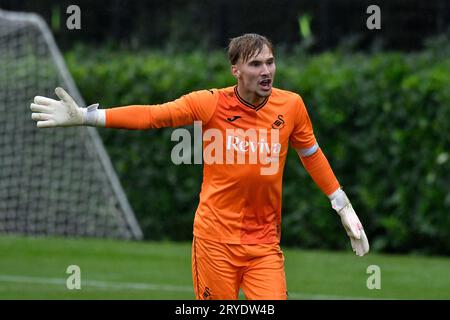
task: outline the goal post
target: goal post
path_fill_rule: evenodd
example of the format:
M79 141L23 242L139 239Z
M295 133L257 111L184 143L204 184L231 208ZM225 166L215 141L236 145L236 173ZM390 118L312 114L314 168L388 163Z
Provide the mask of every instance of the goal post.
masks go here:
M31 120L30 104L35 95L49 96L55 98L54 88L60 86L66 89L80 106L86 106L67 68L63 58L45 21L38 14L12 12L0 10L0 233L14 233L32 235L55 235L118 238L125 239L142 239L142 232L96 129L91 127L82 127L38 129L35 122Z

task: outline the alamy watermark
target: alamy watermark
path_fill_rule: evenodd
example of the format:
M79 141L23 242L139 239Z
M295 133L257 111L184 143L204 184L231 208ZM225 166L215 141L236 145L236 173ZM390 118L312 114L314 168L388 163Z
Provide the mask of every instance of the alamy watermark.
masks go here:
M366 270L366 273L371 275L367 278L366 285L369 290L377 289L381 289L381 270L379 266L377 265L369 265Z
M243 129L225 129L225 132L214 128L207 129L203 132L201 121L194 121L194 152L192 152L192 135L189 130L182 128L175 129L172 133L171 140L179 142L173 147L171 154L171 159L174 164L232 164L258 164L261 166L260 171L261 175L272 175L277 173L279 168L279 158L282 146L279 141L279 129L249 129L244 131ZM195 157L192 163L192 156Z
M77 265L69 265L66 270L66 273L69 274L69 275L66 281L66 285L67 289L72 290L80 290L81 288L81 270L79 266Z
M77 5L71 5L66 8L66 14L70 15L66 20L66 25L67 29L72 30L81 30L81 8ZM381 8L377 5L369 5L366 10L366 13L371 15L366 19L366 27L370 30L378 29L377 30L381 29Z
M81 10L79 6L75 5L71 5L67 7L66 12L66 13L71 15L66 19L66 25L67 29L72 30L76 29L79 30L81 29Z
M379 6L377 5L371 5L367 7L366 13L371 15L367 18L366 23L366 25L369 30L380 29L381 29L381 10Z

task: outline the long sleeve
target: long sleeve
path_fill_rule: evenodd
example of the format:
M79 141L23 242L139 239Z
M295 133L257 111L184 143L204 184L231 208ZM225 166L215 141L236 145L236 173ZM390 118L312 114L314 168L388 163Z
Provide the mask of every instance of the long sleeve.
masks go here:
M185 95L180 98L173 101L157 105L133 105L106 109L106 127L111 128L136 129L138 130L164 127L176 127L190 124L194 121L200 121L207 123L213 114L217 103L219 94L217 90L201 90Z
M326 157L318 145L313 131L313 127L305 105L299 96L298 110L295 127L290 139L292 145L296 150L305 168L318 187L327 195L331 194L339 188L339 184Z
M327 159L324 154L319 147L316 152L311 155L307 156L299 156L305 168L313 180L316 184L326 195L330 195L340 187L340 185L332 170L332 169Z

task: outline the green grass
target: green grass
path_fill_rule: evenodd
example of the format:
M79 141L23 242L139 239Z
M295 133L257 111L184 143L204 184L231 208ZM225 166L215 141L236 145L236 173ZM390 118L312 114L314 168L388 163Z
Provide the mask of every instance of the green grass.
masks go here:
M191 243L177 243L135 242L89 239L40 238L13 236L0 236L0 299L193 299L190 259ZM351 252L308 251L292 249L285 249L287 283L290 299L450 299L450 258L442 257L401 256L370 254L362 258L354 256ZM81 290L67 290L66 285L66 270L69 265L78 265L81 269ZM368 265L378 265L381 270L381 289L369 290L365 284L369 276L366 272Z

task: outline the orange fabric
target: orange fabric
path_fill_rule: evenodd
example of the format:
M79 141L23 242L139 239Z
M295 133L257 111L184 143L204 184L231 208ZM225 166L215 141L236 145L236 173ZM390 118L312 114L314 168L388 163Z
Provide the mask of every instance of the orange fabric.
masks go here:
M257 129L278 131L280 144L278 169L274 174L262 175L261 170L271 167L260 163L250 164L249 160L251 152L244 152L246 165L238 164L207 164L208 156L204 157L205 161L202 188L200 196L200 202L194 219L194 235L207 239L227 243L243 244L276 243L280 241L281 234L282 178L285 162L290 141L295 148L308 148L316 143L311 124L305 107L300 97L296 94L274 88L266 103L254 108L246 104L231 87L219 91L220 96L213 116L204 127L204 131L211 128L219 129L225 137L222 150L224 155L238 157L239 152L235 150L238 143L228 143L247 140L245 136L236 132L232 135L226 133L227 129L232 130L238 128L244 130ZM268 132L267 137L259 137L259 141L264 140L271 150L274 144ZM204 150L208 150L211 141L204 141ZM242 117L232 122L226 120L233 117Z
M316 184L326 195L330 195L340 187L339 183L334 174L327 159L320 148L311 156L301 157L300 158L305 168L308 172Z
M106 127L112 128L135 129L145 129L167 127L175 127L190 124L195 120L200 120L206 123L211 117L218 99L218 95L212 90L202 90L191 93L173 101L158 105L135 105L106 109Z
M281 208L282 178L289 142L296 148L306 149L315 145L316 141L306 108L300 96L291 92L273 88L270 97L257 106L253 106L242 99L234 86L222 89L206 90L190 93L175 101L153 106L133 106L106 110L106 126L133 129L156 128L167 126L178 126L190 124L195 120L201 120L204 137L204 160L203 180L199 203L194 220L194 235L206 239L225 243L246 244L279 243L281 234ZM263 175L262 171L271 167L274 163L263 164L258 158L256 163L250 163L252 157L259 157L261 150L268 150L270 157L278 155L279 161L272 174ZM211 161L221 152L226 159L234 159L234 163L221 163ZM222 141L205 137L213 131L222 134ZM246 134L253 128L257 133L253 138ZM279 135L278 143L272 139L273 132ZM245 164L235 163L239 157L244 160ZM266 130L266 136L259 133Z
M247 300L283 300L287 299L285 274L284 269L284 255L278 243L268 244L241 245L216 242L194 237L192 248L192 269L195 297L199 300L234 300L238 298L239 289L241 286Z

